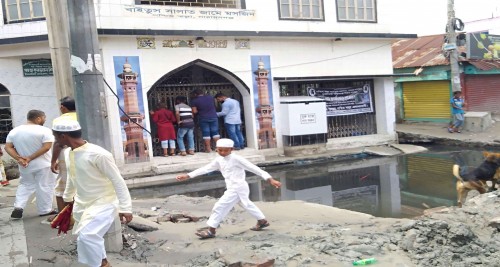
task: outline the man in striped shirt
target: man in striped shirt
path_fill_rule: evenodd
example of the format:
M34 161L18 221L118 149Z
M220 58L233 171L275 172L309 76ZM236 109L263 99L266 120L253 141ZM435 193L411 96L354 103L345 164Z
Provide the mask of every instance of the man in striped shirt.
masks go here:
M175 112L178 124L177 141L181 156L186 156L187 154L191 155L194 155L194 133L193 135L194 123L192 109L189 105L186 104L187 98L183 96L177 96L176 99ZM187 135L188 147L187 153L184 142L184 136Z

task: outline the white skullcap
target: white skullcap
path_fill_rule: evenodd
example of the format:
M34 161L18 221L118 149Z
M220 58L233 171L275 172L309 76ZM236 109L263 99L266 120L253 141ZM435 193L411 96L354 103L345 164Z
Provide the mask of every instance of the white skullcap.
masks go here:
M53 122L52 130L59 132L70 132L74 131L81 130L81 127L78 121L70 119L60 119Z
M216 143L216 147L228 147L232 148L234 145L234 141L230 140L232 139L223 138L221 139L219 139Z

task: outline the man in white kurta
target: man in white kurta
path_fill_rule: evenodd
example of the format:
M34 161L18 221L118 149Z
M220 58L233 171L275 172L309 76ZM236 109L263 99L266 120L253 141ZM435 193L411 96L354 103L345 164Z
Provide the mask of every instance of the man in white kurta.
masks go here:
M277 188L281 186L280 182L273 179L270 174L266 172L239 155L231 154L234 144L232 140L224 138L216 141L216 149L218 156L211 162L205 166L188 173L177 176L178 181L194 177L215 171L220 171L225 180L226 186L226 190L223 195L216 203L213 208L212 213L207 222L209 229L208 231L202 231L197 233L202 239L207 238L215 237L215 230L236 203L241 202L241 206L247 210L252 216L258 220L257 225L250 229L255 230L270 226L261 210L249 199L249 187L246 181L245 169L261 177Z
M73 217L75 221L73 233L78 234L77 247L79 262L92 266L109 266L109 261L107 263L103 237L108 230L117 216L129 223L132 219L132 208L130 195L127 187L114 161L112 154L99 146L84 141L81 137L81 129L79 123L73 120L59 120L53 124L53 132L59 144L68 146L72 149L65 151L66 162L68 173L66 188L63 195L64 201L68 203L74 201L73 208Z

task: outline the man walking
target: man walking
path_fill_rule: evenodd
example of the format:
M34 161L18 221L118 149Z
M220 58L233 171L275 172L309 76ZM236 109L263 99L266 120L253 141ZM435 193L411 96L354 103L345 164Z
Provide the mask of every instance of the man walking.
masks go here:
M219 93L214 96L218 102L222 103L222 108L221 112L217 112L217 116L220 117L224 116L224 119L226 131L229 137L234 143L234 149L237 150L244 149L244 138L241 131L241 113L240 104L238 101L228 97L221 93Z
M62 147L56 141L53 146L51 164L51 169L53 173L57 174L57 177L55 187L55 192L56 200L58 211L61 211L64 207L64 201L62 197L66 186L67 174L66 166L64 158L64 151L68 147ZM72 120L77 121L77 117L74 98L67 96L60 100L60 110L62 115L53 120L53 125L59 120L69 119ZM50 222L56 216L54 216L48 219Z
M23 216L23 211L31 195L36 192L36 203L38 212L40 216L44 216L56 213L52 208L52 204L54 191L54 177L50 170L51 148L54 141L54 137L49 129L43 126L46 119L45 112L38 110L30 110L27 115L27 123L11 130L6 139L5 151L18 162L21 177L19 183L16 193L16 197L14 205L14 209L11 215L11 219L21 219Z
M66 204L73 203L73 217L75 221L73 233L78 235L77 242L78 262L92 266L100 266L109 267L110 263L107 260L104 242L104 236L118 215L122 222L129 223L132 219L132 206L129 191L114 161L112 154L99 146L89 143L82 139L81 127L76 120L57 120L52 127L54 136L59 144L71 148L65 154L66 163L68 171L67 182L63 197Z

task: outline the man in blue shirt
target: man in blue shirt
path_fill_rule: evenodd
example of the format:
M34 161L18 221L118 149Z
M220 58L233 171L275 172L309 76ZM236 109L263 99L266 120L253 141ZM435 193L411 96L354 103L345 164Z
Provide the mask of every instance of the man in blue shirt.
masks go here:
M451 133L455 132L460 133L460 129L459 129L464 123L464 111L463 109L465 105L465 102L462 96L460 91L454 91L454 96L450 101L452 108L453 124L447 130Z
M230 98L221 93L219 93L214 96L218 102L222 103L222 110L219 112L217 112L217 116L220 117L224 116L225 127L228 135L230 139L234 141L234 149L237 150L244 149L244 138L241 131L241 114L240 103L236 100Z

